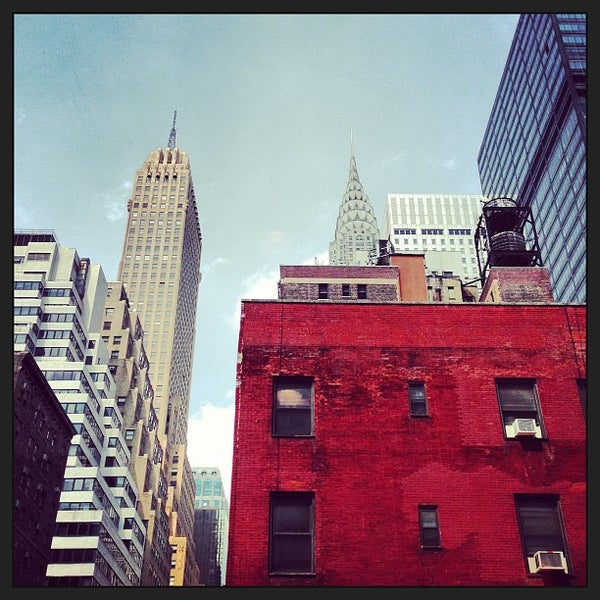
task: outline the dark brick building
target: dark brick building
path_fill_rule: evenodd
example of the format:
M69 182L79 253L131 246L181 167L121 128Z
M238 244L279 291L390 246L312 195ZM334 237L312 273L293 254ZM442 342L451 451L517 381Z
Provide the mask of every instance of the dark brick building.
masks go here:
M46 585L46 569L50 560L51 541L54 534L56 518L68 452L75 429L59 402L32 355L27 352L15 352L13 364L14 375L13 416L13 586L37 587Z
M324 272L316 267L313 289L301 301L285 295L285 279L294 270L282 270L279 300L243 300L239 342L227 586L586 586L586 307L582 304L556 304L546 293L547 271L536 267L521 268L511 280L511 269L493 268L489 274L495 297L487 287L478 303L427 303L424 272L420 279L423 289L401 295L400 301L349 301L313 298ZM502 301L502 288L518 301ZM359 277L354 267L349 279Z

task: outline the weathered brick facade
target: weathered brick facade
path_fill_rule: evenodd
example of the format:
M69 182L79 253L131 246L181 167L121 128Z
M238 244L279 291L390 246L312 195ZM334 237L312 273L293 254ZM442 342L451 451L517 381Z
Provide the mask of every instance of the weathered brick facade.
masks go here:
M227 586L586 586L586 423L577 384L586 378L586 309L584 305L470 303L466 304L297 302L281 300L255 300L242 302L231 497ZM269 575L269 498L272 491L308 491L314 493L314 574L299 576ZM559 498L568 550L569 574L528 572L515 505L515 494L552 494ZM273 376L285 374L314 377L314 436L301 438L272 436ZM544 439L506 439L502 425L495 379L534 378L545 428ZM437 505L442 547L434 550L420 547L419 505ZM424 381L427 398L427 417L409 415L408 381Z
M534 298L541 302L553 302L553 294L548 270L543 267L491 267L481 294L481 301L490 302L500 302L517 303L530 300Z
M316 300L355 301L395 302L400 299L399 284L399 269L395 266L338 266L324 265L320 266L298 265L281 265L280 270L280 279L278 291L278 297L282 299L307 300ZM321 298L319 292L321 286L326 286L326 297ZM360 297L359 286L363 286L364 298ZM347 286L347 295L344 294L344 286Z

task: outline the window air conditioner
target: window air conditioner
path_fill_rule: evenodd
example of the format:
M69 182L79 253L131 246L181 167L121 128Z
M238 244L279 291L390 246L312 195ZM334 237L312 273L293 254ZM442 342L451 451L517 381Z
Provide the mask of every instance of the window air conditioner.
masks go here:
M516 418L513 423L513 432L514 436L536 436L537 431L536 422L534 418Z
M553 571L560 570L558 571L568 572L567 564L565 556L562 551L537 551L533 557L533 565L532 572L536 573L540 571Z

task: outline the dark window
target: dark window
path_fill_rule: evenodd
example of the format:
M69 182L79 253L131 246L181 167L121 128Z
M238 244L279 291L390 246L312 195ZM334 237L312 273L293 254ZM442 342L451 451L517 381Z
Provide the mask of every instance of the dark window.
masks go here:
M412 382L408 384L410 415L413 416L427 416L427 407L425 389L425 384L421 382Z
M273 492L270 498L270 536L269 569L270 573L297 573L312 574L314 570L313 558L314 552L314 492Z
M348 284L342 284L342 297L349 297L350 295L350 285Z
M313 379L308 377L290 377L284 376L274 378L273 391L273 435L286 436L309 436L313 434Z
M438 514L438 510L437 506L419 506L419 517L421 540L421 546L424 548L439 548L441 543Z
M536 390L535 380L527 379L508 379L506 380L496 380L496 385L504 431L507 438L524 437L543 437L543 428Z
M367 288L366 284L357 284L357 295L358 299L367 299Z
M554 495L516 494L515 500L520 531L524 552L530 572L547 569L556 570L562 570L567 568L567 551L558 497Z
M319 285L318 283L318 298L321 299L327 299L328 297L328 284L324 283L320 283Z

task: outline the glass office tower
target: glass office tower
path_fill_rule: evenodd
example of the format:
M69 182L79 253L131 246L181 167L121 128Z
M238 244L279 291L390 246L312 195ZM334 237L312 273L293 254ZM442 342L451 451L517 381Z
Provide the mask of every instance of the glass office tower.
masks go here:
M587 88L586 43L586 14L525 14L520 17L478 156L478 164L482 193L489 198L510 197L522 206L531 208L544 266L549 269L555 300L561 302L586 302L586 96Z

